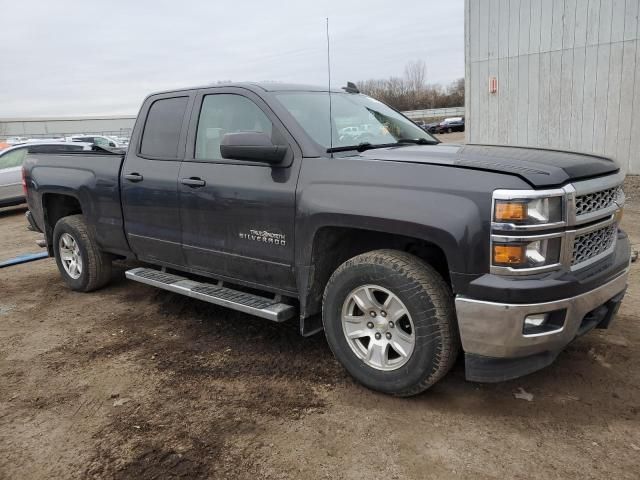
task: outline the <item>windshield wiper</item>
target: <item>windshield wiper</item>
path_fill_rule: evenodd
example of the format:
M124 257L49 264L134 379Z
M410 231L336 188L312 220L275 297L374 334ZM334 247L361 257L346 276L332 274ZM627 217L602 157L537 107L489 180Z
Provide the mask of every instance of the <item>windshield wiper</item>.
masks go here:
M350 151L355 150L359 152L362 152L366 150L378 148L383 148L392 146L396 145L395 143L385 144L372 144L369 142L363 142L356 145L344 146L329 148L327 149L327 153Z
M362 152L371 149L392 147L410 143L422 145L435 145L441 142L436 141L431 141L424 138L399 138L396 143L376 144L372 144L369 142L363 142L356 145L344 146L329 148L327 149L327 153L350 151L354 150L360 152Z
M421 145L435 145L439 143L438 141L434 141L428 140L425 138L401 138L397 140L397 143L411 143Z

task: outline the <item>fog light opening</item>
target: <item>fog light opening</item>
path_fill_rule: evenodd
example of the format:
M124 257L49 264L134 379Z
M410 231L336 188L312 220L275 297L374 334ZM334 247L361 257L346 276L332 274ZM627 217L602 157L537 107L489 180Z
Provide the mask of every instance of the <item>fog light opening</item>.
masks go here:
M563 329L566 315L566 309L532 314L526 316L523 323L523 333L525 336L532 335L536 335L552 333L562 330Z
M525 319L525 329L528 327L539 327L543 325L547 321L549 314L547 313L538 314L528 315Z

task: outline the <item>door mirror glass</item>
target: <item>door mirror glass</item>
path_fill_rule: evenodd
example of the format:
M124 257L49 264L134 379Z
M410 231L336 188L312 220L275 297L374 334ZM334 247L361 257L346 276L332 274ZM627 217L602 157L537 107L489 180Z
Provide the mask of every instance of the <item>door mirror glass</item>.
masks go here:
M220 145L221 158L230 159L263 162L274 164L280 163L285 157L289 147L285 145L274 145L268 135L262 132L246 131L247 132L226 133L222 138Z

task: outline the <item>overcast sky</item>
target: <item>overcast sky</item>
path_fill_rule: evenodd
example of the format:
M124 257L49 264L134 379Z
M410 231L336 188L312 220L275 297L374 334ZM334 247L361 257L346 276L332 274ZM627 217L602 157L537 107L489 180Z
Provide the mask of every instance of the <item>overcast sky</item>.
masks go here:
M0 117L135 114L146 94L159 90L212 83L223 80L242 81L262 80L315 84L327 83L325 17L330 20L332 83L338 87L352 81L402 75L406 62L421 59L427 63L427 82L446 84L464 75L464 0L406 0L402 1L312 0L287 1L253 0L172 0L111 0L107 1L53 0L0 0Z

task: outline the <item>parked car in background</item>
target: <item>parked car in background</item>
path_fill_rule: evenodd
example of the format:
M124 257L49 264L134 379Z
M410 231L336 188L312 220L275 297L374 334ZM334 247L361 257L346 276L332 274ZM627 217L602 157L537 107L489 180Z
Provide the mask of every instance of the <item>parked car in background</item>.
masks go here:
M91 150L92 145L87 143L49 142L39 142L35 143L24 143L10 147L0 152L0 207L4 207L13 205L17 205L25 202L25 198L22 186L21 173L22 163L28 153L62 153L66 152Z
M71 137L71 142L82 142L91 143L100 146L108 147L113 148L118 148L122 146L116 139L107 136L101 135L83 135L79 136L75 136Z
M13 136L15 137L8 137L5 142L10 145L13 145L26 142L29 139L26 137Z
M432 123L428 123L424 125L424 130L428 132L429 133L437 133L437 128L439 125L439 123L438 122L434 122Z
M359 136L363 133L359 127L357 126L350 126L340 129L339 132L340 138L355 138Z
M48 138L29 138L27 139L23 142L16 143L16 145L26 143L30 144L37 143L56 143L65 142L65 138L63 137L50 137Z
M436 133L450 133L458 131L464 132L465 128L465 124L464 117L453 117L444 119L436 128Z

